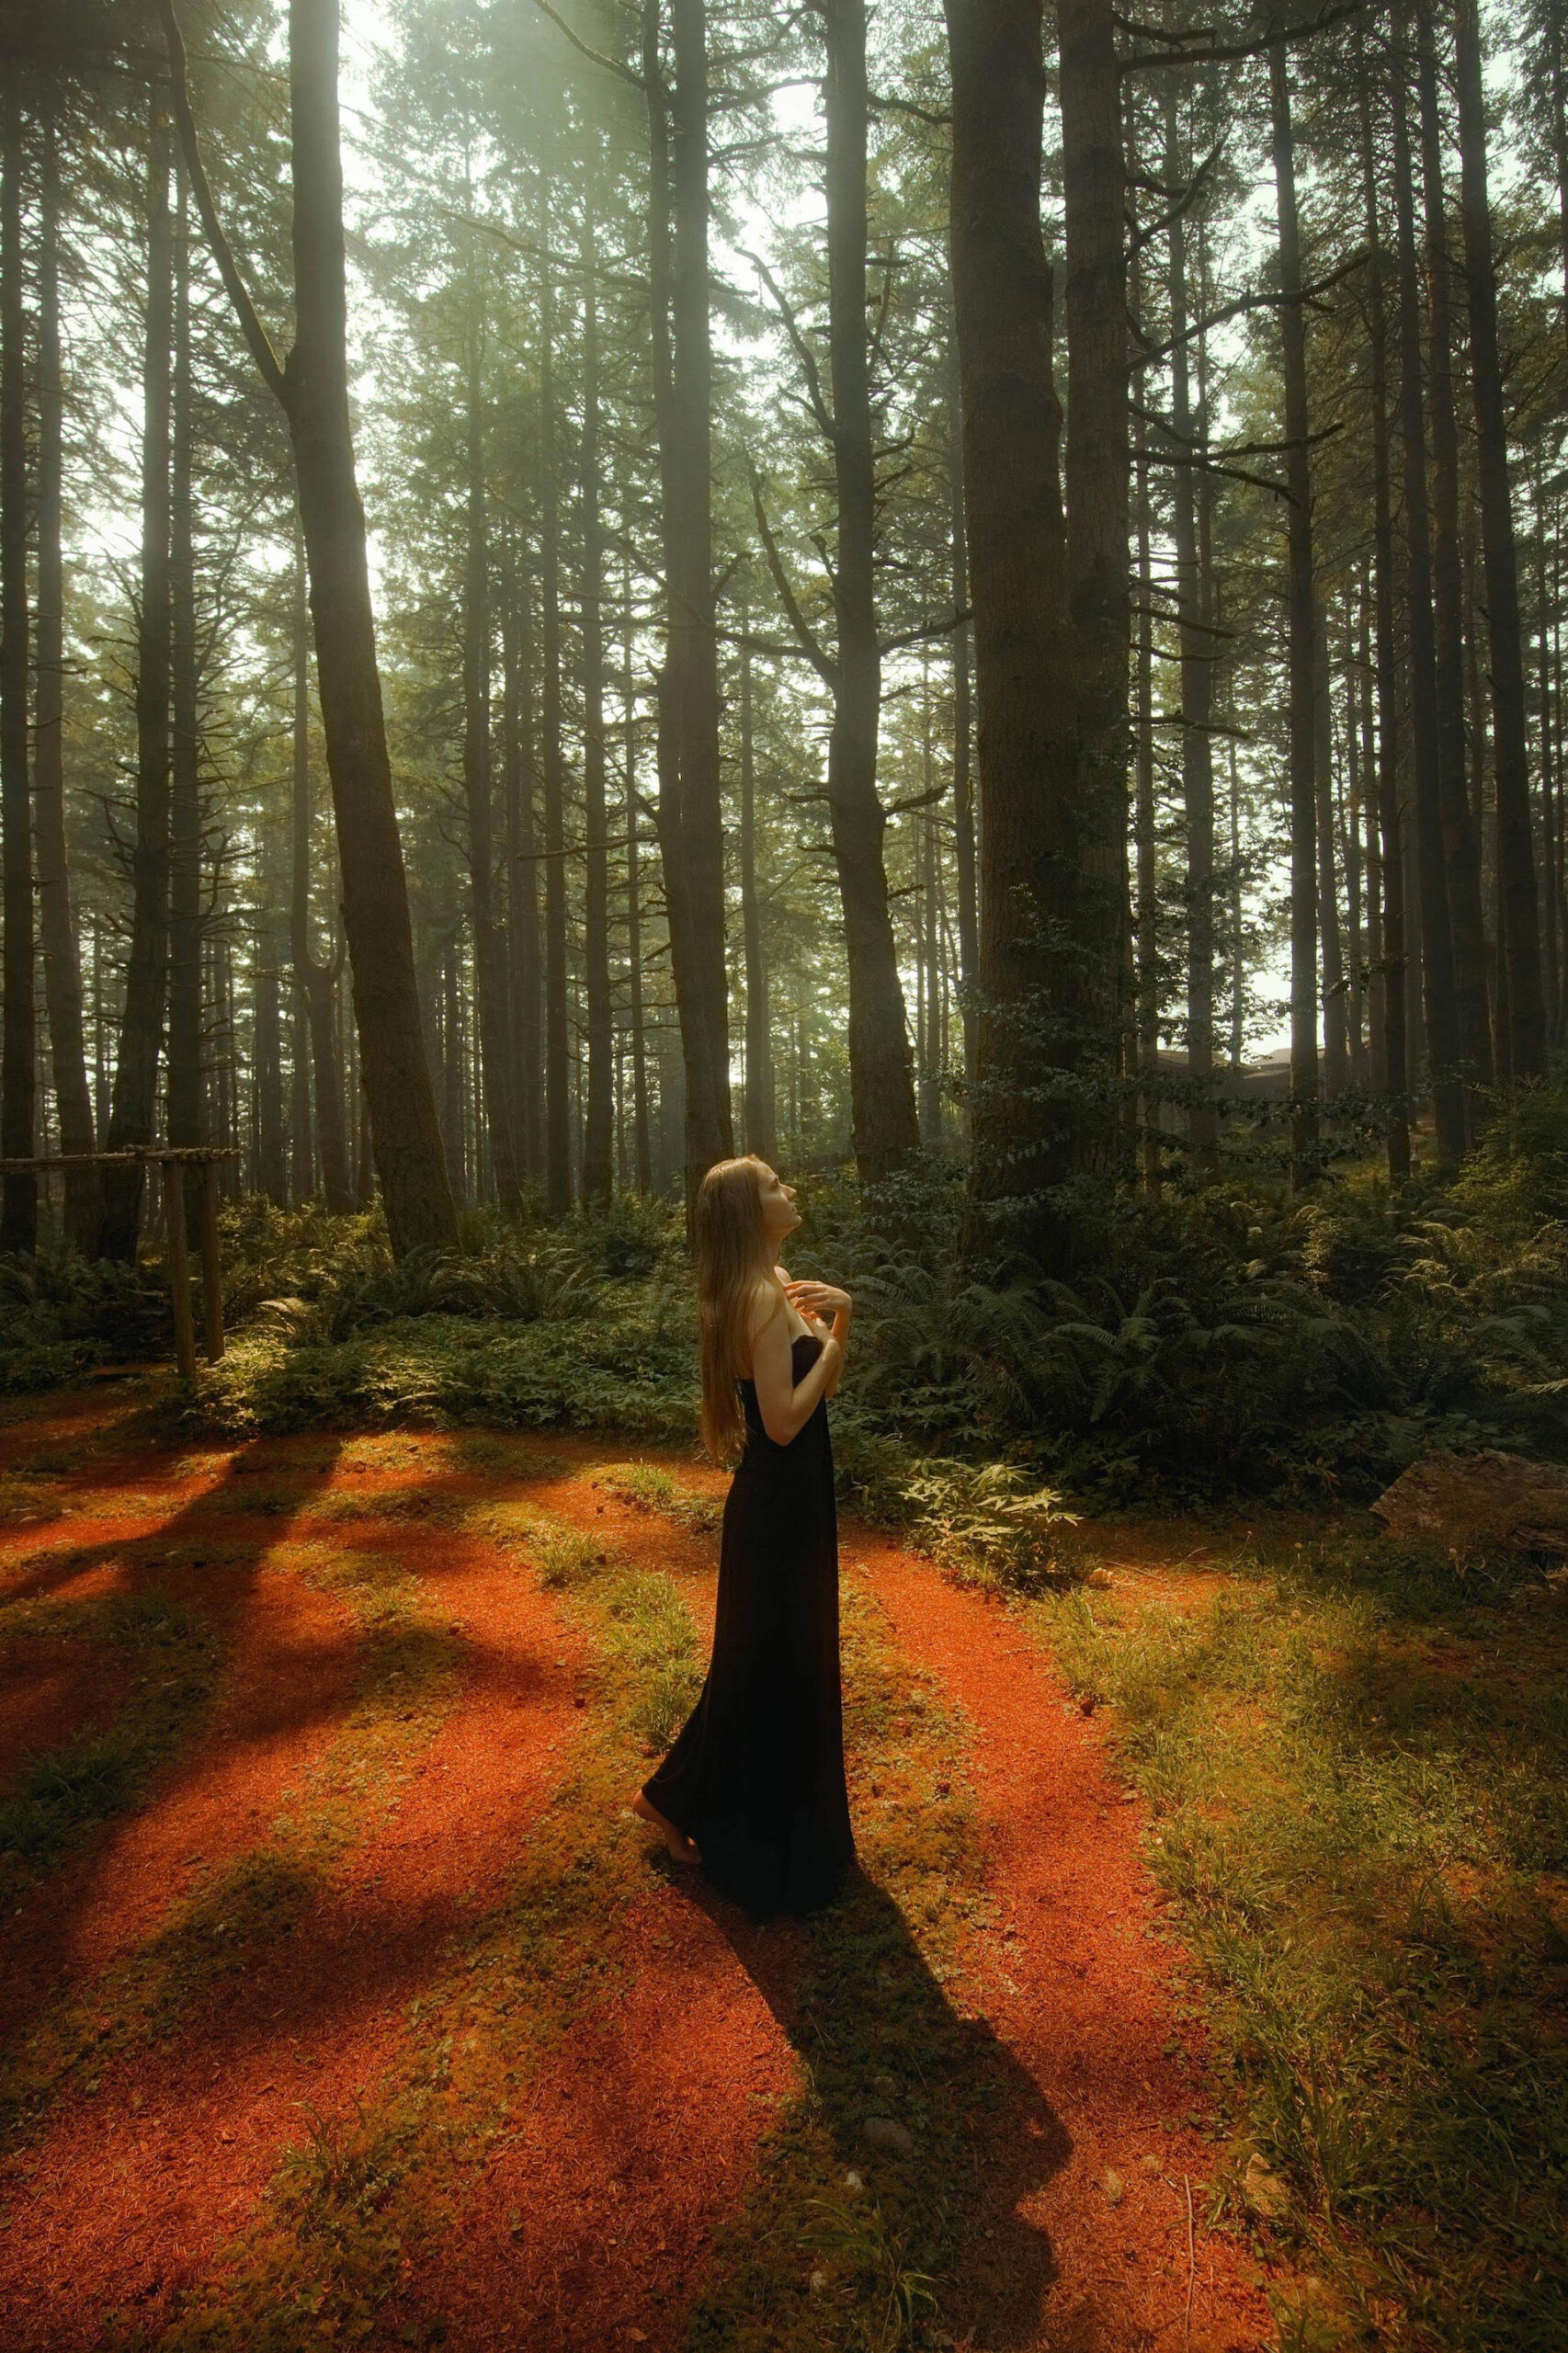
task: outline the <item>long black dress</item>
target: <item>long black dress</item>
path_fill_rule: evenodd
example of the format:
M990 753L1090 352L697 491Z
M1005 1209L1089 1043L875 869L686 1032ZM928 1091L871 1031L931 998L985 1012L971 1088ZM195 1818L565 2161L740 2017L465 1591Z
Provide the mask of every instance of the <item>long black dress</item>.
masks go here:
M699 1847L705 1876L757 1917L813 1911L833 1899L854 1856L843 1758L838 1624L836 1522L832 1451L824 1401L788 1447L767 1438L751 1381L741 1382L748 1438L725 1506L712 1658L699 1703L644 1791L653 1807ZM821 1352L821 1339L802 1334L792 1342L792 1377L798 1387Z

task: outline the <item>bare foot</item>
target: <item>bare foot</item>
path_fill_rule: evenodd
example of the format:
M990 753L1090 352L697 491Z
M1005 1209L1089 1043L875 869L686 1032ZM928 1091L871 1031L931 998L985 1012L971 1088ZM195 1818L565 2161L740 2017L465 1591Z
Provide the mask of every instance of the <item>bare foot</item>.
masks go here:
M631 1799L631 1810L639 1818L662 1834L671 1859L683 1864L695 1866L700 1862L700 1853L696 1844L671 1823L653 1806L643 1791L640 1790Z

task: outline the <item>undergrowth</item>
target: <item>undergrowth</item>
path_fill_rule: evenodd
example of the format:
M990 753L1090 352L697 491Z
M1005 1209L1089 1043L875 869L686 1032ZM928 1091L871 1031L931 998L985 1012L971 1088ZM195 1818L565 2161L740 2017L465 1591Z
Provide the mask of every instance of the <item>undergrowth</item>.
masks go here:
M1218 2061L1232 2087L1238 2133L1217 2197L1233 2219L1281 2241L1333 2283L1343 2325L1325 2342L1384 2341L1472 2353L1552 2353L1568 2340L1568 1908L1562 1894L1568 1867L1568 1618L1523 1567L1460 1577L1450 1563L1341 1536L1221 1559L1222 1577L1174 1603L1122 1576L1111 1595L1076 1591L1035 1604L1039 1628L1086 1703L1108 1703L1120 1751L1153 1811L1150 1863L1183 1912L1185 1939L1203 1968Z

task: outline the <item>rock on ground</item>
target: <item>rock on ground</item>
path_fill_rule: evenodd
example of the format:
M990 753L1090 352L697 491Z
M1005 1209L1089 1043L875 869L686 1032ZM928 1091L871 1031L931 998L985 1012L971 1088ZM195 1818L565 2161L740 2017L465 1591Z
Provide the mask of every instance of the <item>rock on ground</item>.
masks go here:
M1494 1449L1470 1454L1435 1453L1412 1465L1370 1507L1389 1536L1407 1541L1437 1543L1463 1560L1504 1550L1568 1556L1568 1469Z

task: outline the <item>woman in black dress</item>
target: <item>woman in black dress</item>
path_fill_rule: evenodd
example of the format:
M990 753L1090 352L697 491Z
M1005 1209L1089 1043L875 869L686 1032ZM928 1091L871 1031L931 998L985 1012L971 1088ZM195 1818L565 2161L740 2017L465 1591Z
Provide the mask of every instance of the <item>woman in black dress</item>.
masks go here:
M785 1238L800 1223L793 1189L755 1155L717 1164L703 1179L694 1221L701 1347L701 1435L716 1460L740 1458L724 1512L713 1654L702 1695L663 1764L632 1802L635 1813L660 1830L676 1859L699 1865L713 1884L756 1916L812 1911L833 1899L854 1856L842 1750L835 1504L826 1404L842 1374L852 1313L848 1295L826 1284L792 1280L776 1261Z

